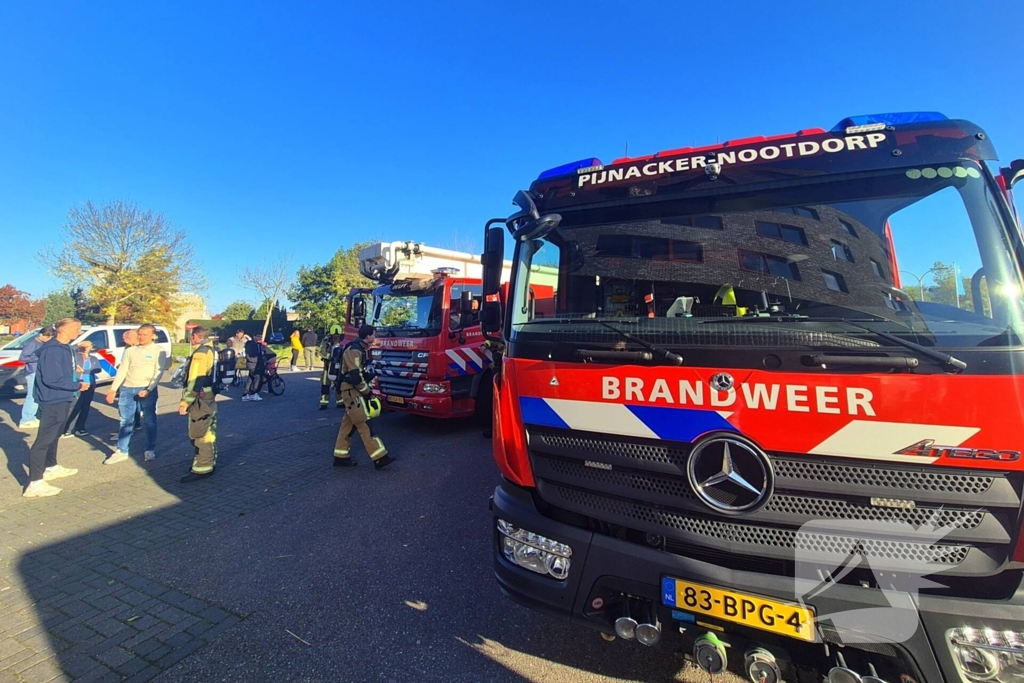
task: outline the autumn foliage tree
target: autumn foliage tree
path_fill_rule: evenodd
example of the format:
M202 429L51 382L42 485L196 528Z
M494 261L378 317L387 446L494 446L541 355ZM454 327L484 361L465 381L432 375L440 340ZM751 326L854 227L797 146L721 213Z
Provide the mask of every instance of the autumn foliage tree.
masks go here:
M114 201L98 207L89 201L81 207L72 208L63 227L59 247L49 246L40 253L40 260L69 285L83 287L89 300L97 305L109 325L120 319L171 323L175 315L174 295L183 287L189 291L205 289L205 279L195 260L194 251L184 231L173 227L163 216L126 201Z
M33 320L33 303L26 292L19 290L9 283L0 288L0 323L9 325L22 320L28 320L33 323L39 320Z
M294 310L300 313L311 324L320 329L326 329L335 324L343 324L346 312L347 296L352 288L371 288L378 284L360 274L358 254L366 243L359 243L347 248L340 248L327 263L308 267L304 266L299 268L294 284L287 294L289 299L295 303Z

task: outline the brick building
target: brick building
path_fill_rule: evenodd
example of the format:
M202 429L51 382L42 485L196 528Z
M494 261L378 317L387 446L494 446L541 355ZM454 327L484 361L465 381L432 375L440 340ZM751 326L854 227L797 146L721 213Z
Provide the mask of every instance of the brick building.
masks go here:
M737 303L741 306L758 305L761 297L750 294L765 291L771 301L787 302L791 298L860 309L891 308L892 269L886 241L849 215L825 205L695 216L682 216L604 225L572 230L584 257L582 266L573 273L571 310L582 312L598 297L605 296L604 315L644 315L651 309L642 298L653 296L654 315L663 316L678 296L698 297L702 304L711 304L721 285L730 284L737 290L748 290Z

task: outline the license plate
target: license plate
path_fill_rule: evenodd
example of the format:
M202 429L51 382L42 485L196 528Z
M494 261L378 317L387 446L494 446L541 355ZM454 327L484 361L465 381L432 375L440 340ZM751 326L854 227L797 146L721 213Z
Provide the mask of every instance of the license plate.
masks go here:
M386 396L386 401L390 403L399 404L405 404L405 398L398 396Z
M662 600L665 605L758 629L810 642L815 642L814 610L810 608L710 586L664 577L662 581Z

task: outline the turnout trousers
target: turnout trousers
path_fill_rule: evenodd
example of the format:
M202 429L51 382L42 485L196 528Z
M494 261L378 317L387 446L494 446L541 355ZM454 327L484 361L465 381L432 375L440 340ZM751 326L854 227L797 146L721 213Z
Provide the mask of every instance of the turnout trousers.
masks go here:
M342 400L339 388L339 380L331 380L328 373L329 371L330 360L323 360L324 366L321 373L320 384L320 393L319 406L328 406L330 403L331 388L334 387L337 407L343 407Z
M217 455L216 436L216 416L217 412L214 396L211 392L203 391L189 407L187 411L188 423L188 435L195 449L195 454L191 471L196 474L204 475L212 473L216 464Z
M351 439L353 432L358 432L364 447L372 460L376 461L385 456L387 451L381 439L374 435L365 407L365 398L354 389L342 389L339 396L345 410L345 414L338 432L333 457L345 459L350 458L350 451Z

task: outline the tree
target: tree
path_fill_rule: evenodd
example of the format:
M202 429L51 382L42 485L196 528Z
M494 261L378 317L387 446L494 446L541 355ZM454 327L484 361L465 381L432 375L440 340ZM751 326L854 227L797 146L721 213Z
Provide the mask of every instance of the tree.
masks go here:
M290 259L283 257L268 265L263 264L255 268L246 267L242 273L243 286L257 292L264 303L275 302L288 286ZM262 334L266 336L271 317L273 307L265 305L260 308L265 310L265 316Z
M227 320L249 320L253 318L254 314L253 308L250 304L240 301L235 301L228 305L222 313L222 319Z
M20 320L32 318L32 302L26 292L17 289L9 283L0 288L0 323L12 324Z
M348 248L340 248L326 264L299 268L295 283L286 294L294 304L294 310L302 314L312 326L322 329L328 329L331 325L344 323L348 293L355 288L371 288L377 284L359 273L359 251L367 245L360 242Z
M41 323L47 325L52 324L63 318L76 316L76 310L75 301L71 294L62 292L52 292L45 298L45 314Z
M99 207L90 202L81 207L73 207L63 228L59 247L49 245L40 254L41 261L69 285L84 287L87 298L98 307L109 325L119 317L134 320L148 320L169 323L174 319L173 295L185 284L189 291L206 288L206 282L195 259L194 250L184 231L174 228L164 217L125 201L115 201Z

